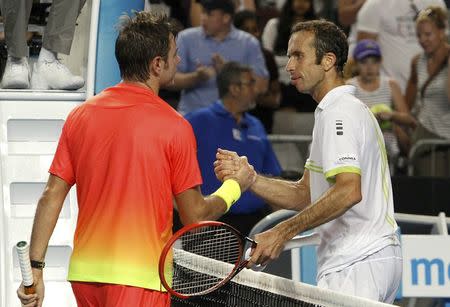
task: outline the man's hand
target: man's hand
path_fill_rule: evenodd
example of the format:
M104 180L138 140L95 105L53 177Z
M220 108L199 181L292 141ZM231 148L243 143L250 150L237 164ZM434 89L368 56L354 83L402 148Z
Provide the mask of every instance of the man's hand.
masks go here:
M211 58L212 60L213 66L216 72L216 73L220 72L223 66L226 62L224 58L219 54L218 53L214 53Z
M256 247L251 253L251 257L247 266L249 268L255 265L261 265L265 266L271 261L277 259L283 250L284 245L285 241L281 234L275 229L272 229L256 235L254 239L257 243Z
M393 116L393 112L378 112L380 113L376 113L375 116L378 120L385 121L391 121Z
M197 78L197 82L203 82L208 80L212 78L216 75L216 72L214 68L210 66L198 65L196 69Z
M217 160L214 163L214 169L217 178L221 181L228 179L232 179L236 180L239 184L242 192L246 191L256 180L256 173L252 165L249 164L247 159L245 156L239 157L236 152L219 149L216 155Z
M43 270L33 269L33 273L34 285L37 293L33 294L25 294L23 284L21 284L17 290L17 295L20 300L23 307L42 307L44 296L45 289L43 280L42 271Z

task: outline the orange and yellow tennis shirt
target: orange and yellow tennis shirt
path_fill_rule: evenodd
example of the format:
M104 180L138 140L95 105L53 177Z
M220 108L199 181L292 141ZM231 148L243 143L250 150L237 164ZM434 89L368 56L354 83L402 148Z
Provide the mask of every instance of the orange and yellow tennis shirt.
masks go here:
M120 83L91 98L71 112L66 120L54 159L49 171L71 185L76 184L79 211L74 240L74 247L70 262L68 280L119 284L161 290L158 274L158 261L161 250L172 233L173 196L202 183L196 155L196 141L190 124L180 115L149 89L128 83Z

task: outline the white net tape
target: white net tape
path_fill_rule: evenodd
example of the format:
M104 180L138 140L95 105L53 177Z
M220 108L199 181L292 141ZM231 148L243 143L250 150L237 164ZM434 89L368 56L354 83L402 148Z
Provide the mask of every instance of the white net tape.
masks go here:
M245 269L233 278L232 282L247 287L254 288L308 303L319 306L327 306L358 307L362 306L366 307L389 306L393 306L362 298L356 297L294 281L284 278L262 272L257 272L247 269ZM177 265L185 266L192 270L217 277L217 272L228 271L222 268L224 266L233 266L230 264L210 259L205 261L204 257L192 254L183 250L176 250L176 253L187 253L183 255L184 263ZM186 260L188 257L195 258L191 261Z

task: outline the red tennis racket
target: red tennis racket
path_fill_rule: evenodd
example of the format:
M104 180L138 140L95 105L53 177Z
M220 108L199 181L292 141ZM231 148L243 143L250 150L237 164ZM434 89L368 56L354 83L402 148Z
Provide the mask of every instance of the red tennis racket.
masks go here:
M244 255L244 248L247 241L253 249L256 245L256 241L242 235L241 233L231 226L221 222L207 221L186 226L176 232L166 244L161 254L159 262L159 275L162 283L169 293L180 298L187 298L206 294L215 290L224 285L243 269L247 265L248 261ZM213 276L202 271L202 267L214 268Z

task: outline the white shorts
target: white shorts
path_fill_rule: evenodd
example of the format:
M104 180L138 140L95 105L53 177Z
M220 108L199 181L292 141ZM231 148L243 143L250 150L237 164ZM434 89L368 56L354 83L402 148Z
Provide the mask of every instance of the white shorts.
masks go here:
M340 271L330 273L323 276L318 280L318 286L324 288L355 296L363 297L374 300L391 304L394 300L401 282L402 272L402 262L401 247L397 245L390 245L371 255L347 267Z

